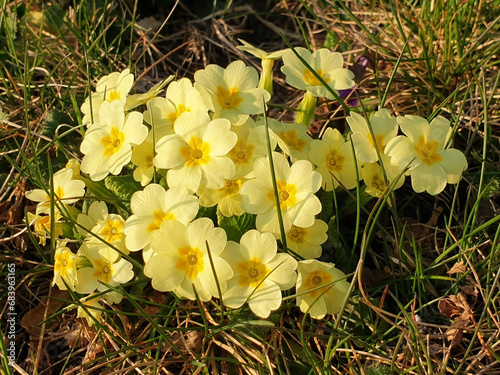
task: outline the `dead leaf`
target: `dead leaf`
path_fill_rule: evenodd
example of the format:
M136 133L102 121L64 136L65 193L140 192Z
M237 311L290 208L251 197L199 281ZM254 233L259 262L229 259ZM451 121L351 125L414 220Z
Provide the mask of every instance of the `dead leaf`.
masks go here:
M464 329L468 326L468 322L464 321L455 321L451 327L447 329L446 333L445 331L445 336L450 343L450 349L455 347L456 346L462 341Z
M21 326L31 335L39 336L41 328L39 325L45 319L58 312L65 303L57 299L67 299L69 295L66 291L57 290L53 290L51 296L52 298L47 297L43 297L38 305L34 308L30 310L25 314L21 320Z
M444 298L438 301L438 308L442 315L443 315L451 319L453 319L458 316L459 316L464 312L464 308L460 306L456 306L458 305L450 298Z
M442 344L432 343L428 346L429 355L436 355L444 352L445 348Z
M466 268L463 261L461 261L456 263L452 266L452 268L446 273L451 274L461 274L466 272Z
M196 331L192 330L184 333L177 331L172 333L169 337L174 346L185 355L193 355L195 358L201 352L202 344L201 346L204 335L204 332L200 331ZM175 352L176 351L172 346L167 343L164 343L165 346L164 349L167 353L171 351Z

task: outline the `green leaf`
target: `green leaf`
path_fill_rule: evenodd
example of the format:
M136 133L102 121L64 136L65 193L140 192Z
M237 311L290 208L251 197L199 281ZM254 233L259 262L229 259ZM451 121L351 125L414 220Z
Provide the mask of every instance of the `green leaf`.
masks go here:
M245 213L239 216L235 215L230 217L226 217L219 212L221 211L217 211L218 225L225 230L228 238L228 240L239 242L242 236L246 232L251 229L255 229L255 222L256 216L251 214Z
M71 120L66 114L57 109L53 109L47 113L44 130L43 129L43 134L51 138L55 138L57 128L62 124L69 124Z
M138 191L142 189L140 183L134 180L133 176L129 174L130 175L124 176L108 176L105 180L105 184L106 188L113 192L122 202L122 204L130 211L130 201L133 194Z
M16 38L17 30L17 15L14 11L7 16L5 18L5 22L4 26L5 32L9 38L13 40Z

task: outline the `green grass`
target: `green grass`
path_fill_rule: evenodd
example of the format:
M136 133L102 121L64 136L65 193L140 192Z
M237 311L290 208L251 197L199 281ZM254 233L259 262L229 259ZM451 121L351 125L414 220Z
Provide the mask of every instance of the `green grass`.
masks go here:
M187 1L168 1L151 11L131 1L86 0L79 2L2 2L0 17L0 170L0 286L8 275L6 263L16 263L16 297L18 317L16 328L16 368L6 365L6 349L0 349L5 374L140 373L182 373L315 374L456 374L497 373L500 366L499 338L500 198L499 94L500 1L326 1L210 2L199 2L194 12ZM79 149L82 132L80 106L101 76L130 67L137 79L134 89L141 93L169 75L192 78L195 71L212 62L224 66L237 59L258 67L255 59L236 50L239 37L270 51L286 48L286 44L317 49L324 46L343 53L350 66L362 55L371 61L365 75L358 83L359 105L351 110L370 113L381 103L395 115L415 114L431 119L439 114L449 118L454 127L453 147L465 152L469 165L459 185L449 185L440 195L414 194L408 178L404 186L379 201L367 198L362 189L320 196L324 207L331 207L331 214L323 214L331 229L323 257L351 276L352 293L339 314L315 321L295 308L294 292L287 292L283 306L266 320L259 319L247 308L221 311L218 299L206 303L181 299L172 294L155 292L144 274L121 290L123 303L104 308L105 319L90 327L68 306L81 303L77 294L52 287L54 240L42 247L23 223L27 212L34 212L34 203L24 199L24 191L44 187L49 194L51 175L71 157L82 158ZM301 93L289 89L281 73L275 68L275 90L268 117L294 116L283 108L297 108ZM314 126L320 128L329 124L346 131L344 108L319 100ZM438 309L440 299L460 295L465 297L464 309L470 309L470 318L462 323ZM172 9L173 13L160 30L147 31L141 22L148 16L161 14L160 25ZM0 287L2 333L6 330L7 289ZM55 312L48 308L44 297L61 302ZM462 261L464 272L449 274L450 268ZM127 257L140 268L141 258L131 254ZM74 218L67 212L69 224L75 226ZM461 333L449 331L459 323ZM126 205L115 208L127 212Z

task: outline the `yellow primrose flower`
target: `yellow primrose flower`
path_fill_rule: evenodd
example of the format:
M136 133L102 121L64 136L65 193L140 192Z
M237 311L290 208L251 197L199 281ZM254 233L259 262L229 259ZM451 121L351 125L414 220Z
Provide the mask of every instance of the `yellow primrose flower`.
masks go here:
M287 243L287 247L294 252L306 259L319 258L322 253L322 244L327 241L328 237L327 233L328 229L328 225L324 222L316 218L313 225L309 227L303 228L293 225L286 236Z
M100 221L105 220L108 215L108 209L106 203L103 201L94 201L87 210L87 214L78 214L77 218L77 222L80 226L77 227L78 233L85 236L97 225ZM79 227L82 226L83 228Z
M335 268L333 264L310 259L310 260L299 261L297 269L298 275L296 288L297 294L297 304L302 312L310 314L312 318L321 319L327 314L334 314L339 311L349 289L349 284L345 279L346 275L341 271Z
M40 238L38 243L45 247L46 243L46 239L53 236L56 238L62 236L63 232L62 227L62 223L59 221L62 217L59 211L55 211L54 230L52 230L51 225L51 215L35 215L29 212L27 214L27 220L29 224L34 226L34 233Z
M281 150L287 155L291 157L292 162L299 160L309 160L310 144L312 140L308 133L308 126L300 123L285 123L272 119L268 119L269 128L273 131L270 134L276 141Z
M57 241L54 257L54 278L51 286L57 285L62 290L67 290L66 284L71 290L75 290L76 285L78 284L77 271L77 266L79 262L79 257L72 252L66 245L68 241Z
M314 224L314 216L321 211L321 204L319 200L314 194L321 186L321 176L312 170L311 162L304 160L299 160L291 166L282 154L273 152L273 159L280 206L285 232L289 231L293 225L301 227L308 227ZM279 234L280 229L270 167L268 158L260 158L255 163L255 179L245 182L239 190L242 197L242 207L247 213L257 214L256 227L259 231L264 231Z
M125 245L125 237L124 228L125 220L120 215L114 214L109 214L103 219L98 221L95 226L91 229L91 233L87 233L85 241L80 248L81 252L85 246L92 245L98 245L102 252L110 252L114 256L118 256L118 252L114 249L106 244L107 243L123 253L128 254L129 252Z
M220 189L211 189L201 186L200 187L197 192L200 201L200 205L204 207L210 207L218 205L218 209L224 216L229 217L236 215L242 215L244 212L241 206L241 200L242 198L239 190L242 184L248 180L244 179L235 179L231 180L225 180L224 186Z
M78 269L78 283L75 290L81 294L89 294L96 290L101 292L108 291L103 297L110 303L119 303L122 298L122 294L109 290L105 284L116 287L129 281L134 277L133 267L131 263L124 259L116 252L108 252L105 245L94 244L89 246L81 247L79 253L87 258L91 263L93 267L85 267Z
M54 199L55 202L66 204L71 204L77 202L85 193L85 182L78 180L73 180L73 169L63 169L53 174L52 179L53 179ZM26 192L26 198L36 202L41 202L37 205L36 214L46 213L50 213L51 199L50 195L43 189L36 189ZM54 209L58 210L57 204Z
M163 221L168 220L176 220L186 225L194 219L199 209L198 199L193 195L183 186L173 187L166 191L163 187L157 184L150 184L141 191L136 192L132 196L130 204L133 215L128 218L125 224L124 231L126 235L125 239L125 243L128 249L135 251L145 248L150 242L152 234L159 229Z
M166 79L156 84L152 87L146 93L138 94L127 96L126 101L124 108L125 111L128 111L142 105L146 104L152 99L159 95L160 93L168 83L174 79L174 75L171 75Z
M148 104L147 110L144 113L144 120L154 128L156 142L163 136L170 134L174 134L174 126L177 119L182 113L197 110L202 110L208 112L208 108L204 103L198 90L194 88L192 82L187 77L170 83L166 92L166 98L154 98Z
M204 111L182 113L177 120L175 130L176 134L168 135L162 138L157 144L156 150L157 154L154 159L154 165L158 168L169 169L167 173L167 182L169 187L185 186L192 192L197 191L200 185L213 189L219 189L224 186L225 180L233 177L235 170L234 164L227 155L237 142L237 135L230 130L232 124L226 119L218 119L210 121L209 115Z
M194 74L195 82L194 87L201 93L210 110L213 112L213 118L226 118L234 125L242 125L248 118L250 114L259 114L264 112L263 101L268 102L270 98L270 94L265 90L257 87L258 81L258 72L252 67L246 66L243 61L236 61L228 65L226 69L214 64L209 65L203 70L199 70Z
M81 110L84 115L82 119L83 124L87 124L90 125L101 122L100 115L100 108L103 102L109 102L107 103L115 102L120 103L122 109L126 103L127 96L134 82L134 76L130 73L130 69L125 69L122 73L114 72L101 78L98 82L96 88L96 92L90 95L81 106Z
M110 173L115 175L120 173L124 165L130 162L132 154L132 147L142 143L147 136L148 132L147 127L142 124L143 118L142 114L138 112L132 112L125 116L123 108L117 100L111 103L105 102L100 106L100 123L92 125L88 130L82 143L80 149L84 155L81 165L81 171L90 175L90 178L95 181L103 180Z
M80 162L78 159L72 158L70 159L69 159L65 167L67 169L72 169L73 171L73 179L75 179L80 176Z
M256 124L250 117L242 126L233 126L231 130L238 136L238 140L236 144L228 154L235 166L235 173L234 178L239 178L243 177L248 179L254 177L253 169L255 161L259 158L267 156L266 130L264 125L255 126ZM271 138L271 150L275 149L277 143L275 139Z
M340 132L336 129L328 128L325 132L321 140L313 140L311 143L310 160L317 166L316 171L320 173L323 179L322 186L326 191L331 191L339 186L339 181L347 189L351 189L355 187L357 182L356 175L356 170L354 156L350 140L346 143Z
M370 195L380 199L386 191L388 186L385 180L382 168L378 163L367 163L362 167L361 175L366 185L366 192ZM385 169L389 184L400 175L403 169L390 164L390 159L386 154L381 154L383 165ZM403 185L405 178L403 174L394 186L393 191L399 188Z
M256 230L250 230L241 237L240 244L232 241L228 242L222 256L232 267L234 275L227 283L227 289L223 295L224 304L231 308L240 308L246 301L253 313L262 318L267 318L271 311L280 308L282 301L282 295L281 291L289 289L295 284L296 276L297 261L285 253L277 253L277 242L271 233L261 233Z
M146 186L153 178L155 172L153 161L155 154L153 139L153 133L151 130L148 135L144 141L140 144L136 146L132 149L132 153L131 160L133 164L137 166L133 173L134 180L140 182L142 186Z
M387 155L391 157L391 164L404 168L410 164L410 172L413 188L417 193L425 191L432 195L440 193L445 187L447 183L454 184L458 183L463 171L467 168L468 164L464 154L458 150L452 148L444 149L445 144L451 134L452 129L448 120L441 116L437 116L430 123L422 117L408 115L398 117L397 120L405 136L399 136L391 140L387 145L385 151Z
M273 71L274 61L281 58L285 50L281 50L269 53L268 53L261 49L255 47L249 43L241 39L237 39L244 45L235 47L236 48L251 54L261 59L262 72L261 73L259 82L258 87L266 90L272 95L273 90L272 86L273 80Z
M381 109L373 114L369 122L360 115L353 112L346 119L352 132L351 138L355 148L356 156L360 162L375 163L378 159L376 148L378 149L379 153L383 153L386 144L398 134L398 126L396 118L390 115L389 109ZM373 132L374 140L370 131L370 126Z
M95 320L99 321L101 319L103 306L99 302L99 297L95 297L93 294L80 299L80 302L84 305L86 309L80 306L77 306L77 318L82 318L86 319L87 323L91 327L95 324Z
M175 220L168 220L163 222L158 230L151 234L151 246L155 253L147 262L144 268L144 274L152 279L152 287L159 291L173 291L181 297L196 300L195 289L201 301L208 301L214 296L218 296L217 280L222 291L226 290L227 281L232 277L233 273L229 264L219 256L226 246L227 238L223 228L215 228L213 222L208 218L199 218L186 226ZM211 259L214 266L212 270Z
M323 48L316 51L312 54L306 48L298 47L294 49L326 83L330 88L336 92L354 87L354 74L347 69L343 68L344 61L342 55L337 52L331 52L330 50ZM286 76L287 83L300 90L307 90L312 93L315 97L325 97L331 99L336 99L310 70L301 62L292 50L286 50L282 56L283 64L282 71Z

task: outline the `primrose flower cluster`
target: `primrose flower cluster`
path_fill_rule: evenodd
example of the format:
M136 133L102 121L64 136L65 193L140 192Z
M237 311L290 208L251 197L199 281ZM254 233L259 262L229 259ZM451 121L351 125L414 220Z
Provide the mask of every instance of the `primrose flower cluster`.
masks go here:
M128 69L103 77L81 107L85 130L80 149L83 155L81 163L71 159L66 168L52 174L52 191L36 189L26 193L27 198L38 203L35 214L28 214L28 219L43 246L50 235L56 239L53 284L64 290L69 289L82 297L77 312L91 323L100 318L102 303L115 304L122 300L121 286L136 280L142 269L154 289L191 300L221 298L224 306L235 310L246 304L259 317L265 318L282 305L283 292L293 288L299 309L317 319L338 312L348 296L349 284L346 275L331 263L320 261L322 246L328 239L328 224L317 218L323 207L316 194L319 190L354 189L362 179L369 195L381 197L402 185L406 175L410 175L414 191L438 194L449 183L456 184L468 164L460 151L445 147L452 131L448 120L438 116L430 122L418 116L392 117L388 109L380 109L368 119L354 112L347 117L350 133L347 139L336 129L328 127L320 139L312 139L307 130L318 98L337 99L341 90L351 89L355 86L353 73L346 69L341 54L324 49L312 53L302 48L268 53L243 42L239 48L262 59L262 73L238 60L224 68L212 64L194 74L194 82L186 78L163 81L144 94L129 95L135 79ZM265 116L266 104L272 96L273 62L282 57L283 63L281 70L292 87L306 92L295 122L285 123ZM131 175L141 186L124 206L118 206L104 183L111 175ZM228 240L227 221L232 218L243 226L238 229L244 232L236 241ZM217 220L204 216L205 208L217 206ZM256 220L239 220L244 216ZM166 86L165 97L159 96Z

